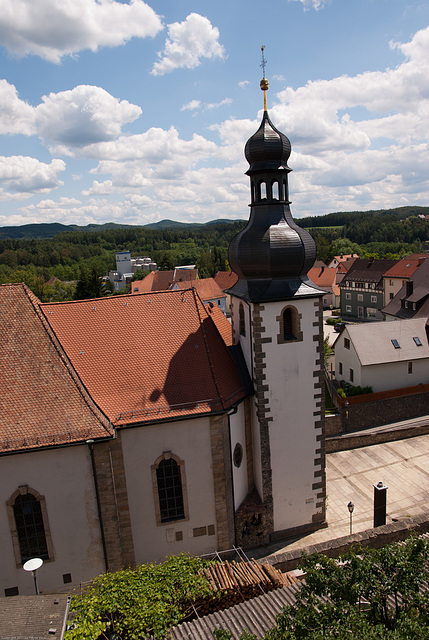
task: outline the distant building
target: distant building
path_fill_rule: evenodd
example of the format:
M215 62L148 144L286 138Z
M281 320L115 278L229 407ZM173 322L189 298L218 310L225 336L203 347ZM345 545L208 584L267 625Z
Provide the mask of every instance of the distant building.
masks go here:
M323 296L323 309L336 308L339 301L339 297L340 289L336 283L337 273L337 269L333 267L331 268L324 266L314 267L308 271L308 276L311 281L325 292Z
M157 264L152 261L150 257L138 257L132 258L130 251L116 252L116 269L109 272L108 280L113 284L114 291L118 291L131 282L133 275L137 270L152 271L157 270Z
M131 292L134 293L141 293L146 292L172 290L174 284L180 282L188 282L195 281L198 277L198 270L194 268L182 268L178 267L173 270L157 271L158 270L152 271L142 280L137 280L132 283Z
M429 259L425 259L418 267L405 283L394 297L382 310L385 320L397 320L415 318L429 318Z
M383 275L384 291L384 306L388 305L389 303L415 272L426 258L423 256L408 256L400 260L390 269Z
M193 280L184 282L176 282L171 286L171 290L184 289L191 287L195 288L196 291L205 304L216 304L222 311L225 315L227 314L226 301L227 296L219 287L213 278L206 278L204 279Z
M397 260L389 260L359 259L354 260L347 273L342 280L340 284L340 300L341 316L345 318L355 318L377 320L383 319L381 311L384 305L384 284L383 277L386 272L396 264Z
M227 291L237 282L238 276L232 271L218 271L214 277L215 282L226 295L226 314L229 318L231 311L231 297Z

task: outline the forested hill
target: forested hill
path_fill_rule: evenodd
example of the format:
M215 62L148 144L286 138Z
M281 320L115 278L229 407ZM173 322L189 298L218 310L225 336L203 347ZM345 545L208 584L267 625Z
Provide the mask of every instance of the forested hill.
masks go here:
M429 207L415 206L404 206L398 208L382 210L356 211L346 212L336 212L319 216L311 216L295 220L299 225L306 228L337 226L342 226L351 223L357 223L369 219L376 219L387 218L398 221L414 216L425 215L429 215Z
M150 229L158 231L176 229L200 229L214 225L244 222L225 219L212 220L206 223L185 223L166 219L158 222L144 225L132 225L112 223L96 224L90 224L85 226L73 225L66 225L59 223L50 223L30 224L18 226L8 226L0 227L0 239L10 238L15 239L34 239L53 238L59 233L80 231L85 232L89 231L100 232L107 230L124 229ZM295 220L298 225L305 228L319 228L335 227L353 224L358 226L362 223L372 219L379 222L381 218L391 221L398 221L409 217L421 215L429 215L429 207L411 206L405 206L393 209L344 212L335 212L324 215L306 217Z
M182 265L196 264L201 278L212 276L218 270L228 269L227 255L228 247L234 235L244 228L246 221L217 220L201 225L163 221L154 225L138 226L110 224L82 227L53 224L28 225L0 229L0 283L25 282L42 301L71 299L76 293L76 281L84 281L91 273L92 281L99 287L100 278L115 268L115 252L129 250L133 256L148 256L162 269L170 269ZM315 239L318 259L328 264L334 255L356 253L361 257L398 258L413 253L420 253L429 250L429 221L419 215L429 214L429 207L404 207L396 210L365 212L343 212L296 220L297 224L308 229Z

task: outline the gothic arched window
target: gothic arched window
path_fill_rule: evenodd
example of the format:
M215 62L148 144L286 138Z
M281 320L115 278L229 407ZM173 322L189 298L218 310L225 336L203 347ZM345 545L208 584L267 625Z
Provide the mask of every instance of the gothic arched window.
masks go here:
M53 559L53 551L51 541L45 501L44 497L25 485L15 492L7 503L9 519L16 561L18 565L23 564L28 560L36 557L45 560Z
M246 334L245 325L245 321L244 308L242 303L240 301L239 310L239 331L240 335L245 336Z
M184 472L184 462L169 452L165 452L156 462L152 469L155 499L155 509L158 524L161 524L188 518L187 500L186 491L186 484Z
M266 200L267 198L267 186L265 181L261 181L258 185L258 200Z

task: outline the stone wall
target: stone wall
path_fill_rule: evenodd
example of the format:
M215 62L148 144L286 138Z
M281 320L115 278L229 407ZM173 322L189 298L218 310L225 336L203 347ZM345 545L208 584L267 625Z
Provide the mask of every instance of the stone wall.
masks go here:
M404 540L413 533L420 534L429 532L429 513L409 518L405 521L395 522L361 532L320 543L301 549L286 551L263 558L257 559L260 564L269 564L284 572L294 570L301 565L303 556L320 553L332 558L336 558L350 550L356 550L360 547L380 548L392 543Z
M393 390L389 393L383 392L348 398L348 405L341 403L340 409L344 433L383 425L422 416L429 414L429 385L421 385L421 391L416 387L410 388L408 393L403 394L401 390ZM359 398L359 402L355 401Z

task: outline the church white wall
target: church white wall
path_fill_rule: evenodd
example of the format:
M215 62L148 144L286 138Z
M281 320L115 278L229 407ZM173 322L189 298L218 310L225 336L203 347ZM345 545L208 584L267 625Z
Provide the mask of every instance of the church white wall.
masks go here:
M239 299L231 296L231 312L234 344L240 344L248 370L252 378L253 364L252 335L253 306ZM261 498L263 497L262 483L261 445L255 405L252 402L252 435L253 457L253 466L255 486ZM239 309L240 301L243 305L245 322L245 336L240 335L239 330Z
M45 561L38 573L38 583L40 591L53 591L64 588L63 575L71 572L72 582L67 585L71 589L80 583L91 579L105 570L90 458L87 446L83 445L0 457L0 540L2 549L0 579L0 596L4 596L4 589L18 586L20 595L34 595L34 584L32 576L16 565L6 506L6 502L21 485L26 485L45 497L54 554L54 561Z
M317 494L319 490L313 490L316 452L319 446L315 436L320 435L320 428L315 429L315 421L320 410L316 404L320 397L315 397L314 385L316 381L313 374L317 367L316 362L319 358L317 351L317 342L313 337L319 335L316 298L284 302L265 303L262 314L262 323L265 328L264 336L272 336L272 342L264 344L266 381L269 386L268 395L271 421L269 428L270 440L274 518L274 530L279 531L311 523L316 510ZM303 334L303 340L278 345L277 336L280 332L279 323L276 319L287 305L294 305L301 317L301 330Z
M243 453L242 463L238 468L235 464L233 460L231 460L233 478L234 498L234 506L235 510L239 507L249 491L248 483L247 470L246 440L245 433L244 408L244 402L237 407L237 413L230 416L230 431L231 451L232 457L237 444L241 445Z
M165 556L188 551L196 555L217 550L217 535L201 534L204 527L216 525L216 521L209 418L197 418L192 420L186 420L136 428L122 430L121 436L136 563L143 563L155 560L162 560ZM162 454L168 451L184 461L189 511L189 519L166 523L158 525L156 519L153 485L151 467ZM175 536L178 532L182 532L183 540L177 540Z

